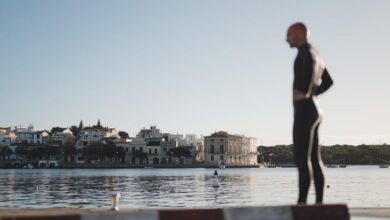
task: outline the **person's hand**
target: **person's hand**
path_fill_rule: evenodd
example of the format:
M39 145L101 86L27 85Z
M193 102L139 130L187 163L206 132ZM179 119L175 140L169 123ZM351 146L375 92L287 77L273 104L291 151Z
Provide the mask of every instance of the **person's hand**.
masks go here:
M293 101L295 102L300 101L306 99L306 95L302 92L298 90L294 89L293 92Z

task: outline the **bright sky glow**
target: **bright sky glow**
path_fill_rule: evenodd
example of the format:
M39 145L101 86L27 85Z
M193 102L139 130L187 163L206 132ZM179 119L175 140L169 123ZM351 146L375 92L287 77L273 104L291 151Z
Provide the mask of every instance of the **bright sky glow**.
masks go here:
M293 75L292 66L296 53L285 41L286 29L292 22L303 21L311 30L311 42L319 51L335 81L334 88L319 98L325 114L320 130L320 141L324 144L335 144L390 143L390 86L389 62L390 40L390 1L384 0L368 1L364 0L324 1L192 0L139 1L123 0L65 0L61 1L43 0L0 0L0 92L1 96L0 127L32 124L38 129L49 129L54 126L68 126L79 123L82 118L86 125L96 123L99 118L106 125L127 131L133 136L140 128L154 125L166 132L192 133L206 135L219 130L258 138L258 143L263 145L288 144L292 142L292 112L291 91Z

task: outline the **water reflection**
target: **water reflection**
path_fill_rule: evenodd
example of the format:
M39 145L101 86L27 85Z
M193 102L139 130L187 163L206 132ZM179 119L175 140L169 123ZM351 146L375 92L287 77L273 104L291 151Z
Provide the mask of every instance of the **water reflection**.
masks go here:
M89 169L75 169L73 170L0 170L0 208L39 208L62 207L111 207L111 201L109 196L114 192L121 192L120 207L142 208L147 207L217 207L291 204L295 202L297 190L295 169L220 169L218 178L221 187L217 188L212 187L214 169L101 169L97 170ZM390 187L385 187L390 180L388 172L364 168L349 168L341 170L328 170L328 182L331 186L326 192L327 202L346 202L353 206L390 206L385 195L390 194ZM310 197L314 198L312 189Z

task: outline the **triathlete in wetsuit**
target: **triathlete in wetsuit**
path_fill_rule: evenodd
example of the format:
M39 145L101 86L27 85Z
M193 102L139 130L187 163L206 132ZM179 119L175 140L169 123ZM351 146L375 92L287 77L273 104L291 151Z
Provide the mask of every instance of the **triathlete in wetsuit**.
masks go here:
M293 142L294 146L294 156L299 172L299 193L298 204L306 204L312 175L314 178L316 197L316 203L323 203L324 179L324 175L322 170L323 164L321 158L321 152L318 143L318 128L322 118L322 114L317 101L316 96L326 91L334 83L323 63L316 50L308 43L307 39L308 31L305 25L301 23L295 23L289 27L287 35L287 41L291 47L297 47L298 53L294 65L293 99L294 107Z

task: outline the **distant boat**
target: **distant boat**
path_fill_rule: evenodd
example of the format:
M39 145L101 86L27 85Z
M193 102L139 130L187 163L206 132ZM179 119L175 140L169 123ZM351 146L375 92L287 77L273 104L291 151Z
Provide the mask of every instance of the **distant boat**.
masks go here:
M339 168L346 168L348 166L345 164L341 164L340 163Z
M276 168L277 166L273 164L269 164L264 167L268 168Z
M293 168L298 167L296 165L292 164L288 164L286 165L280 165L281 168Z
M23 168L28 169L32 169L35 167L33 165L29 163L29 164L24 165Z
M329 168L339 168L340 166L336 164L330 164L325 167Z
M389 168L389 166L390 162L386 160L383 159L383 156L381 160L382 160L382 163L378 166L381 168Z

